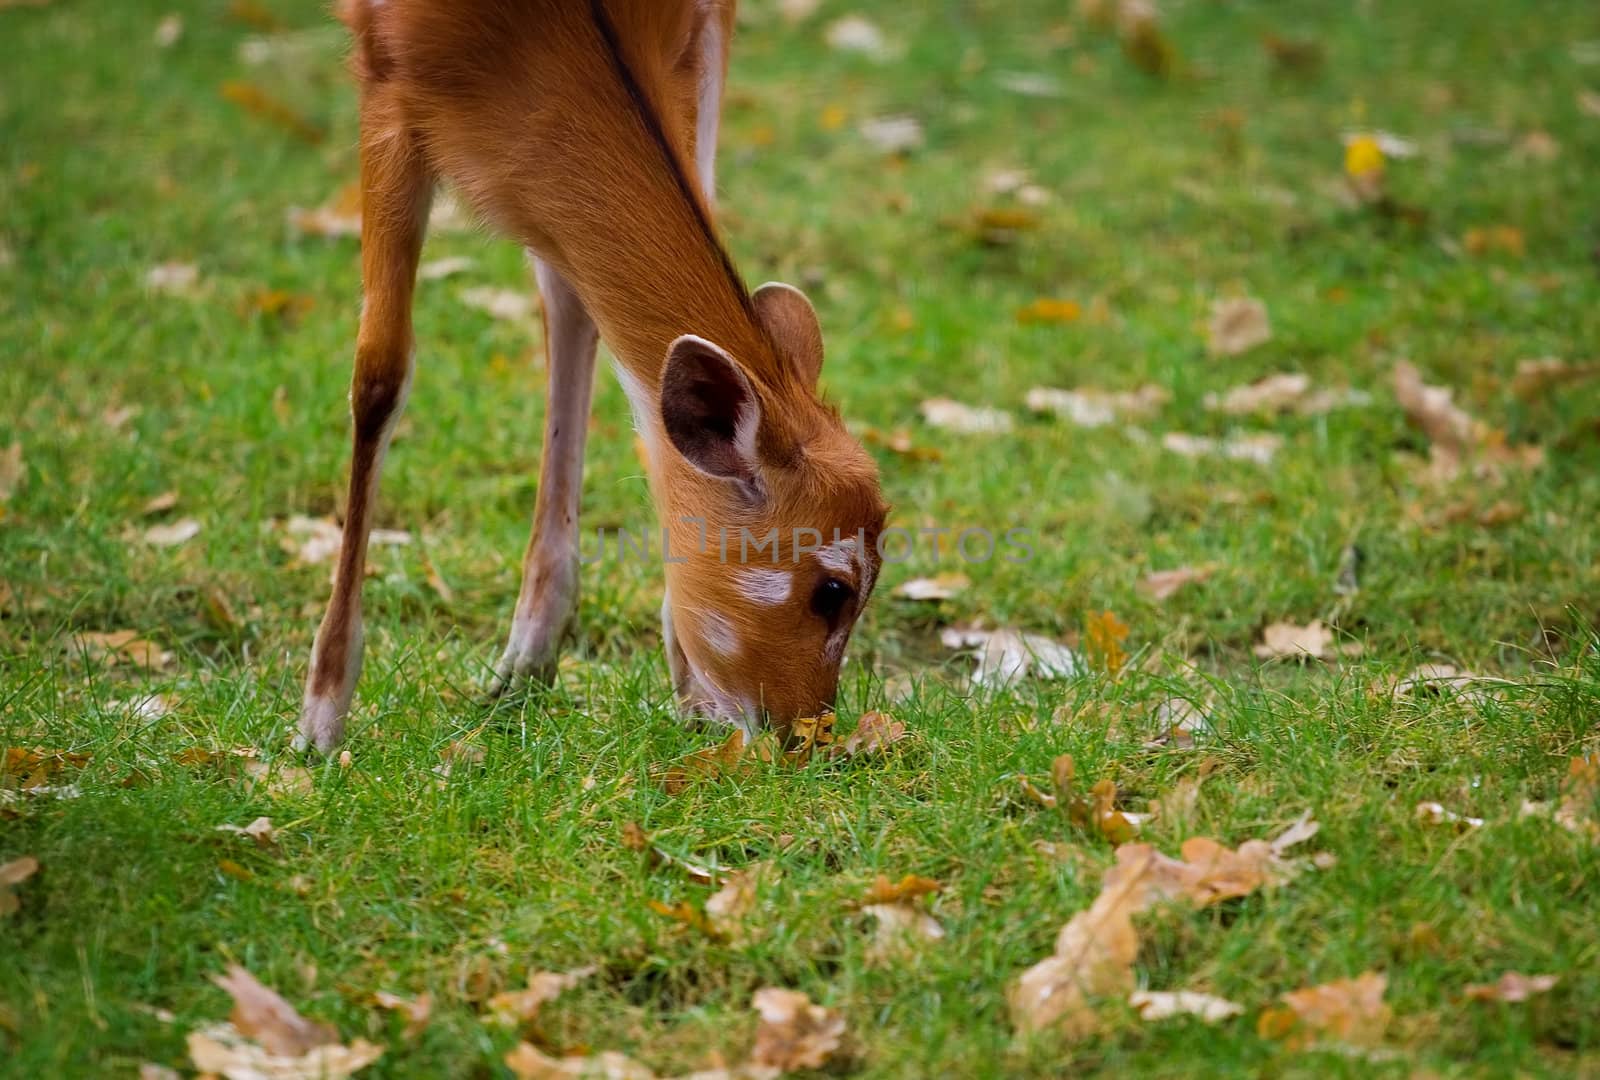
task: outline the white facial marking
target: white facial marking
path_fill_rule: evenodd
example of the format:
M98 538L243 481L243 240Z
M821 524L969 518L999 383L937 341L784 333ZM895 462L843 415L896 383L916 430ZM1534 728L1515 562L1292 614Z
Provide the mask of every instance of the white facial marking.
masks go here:
M736 655L739 649L739 642L737 634L731 622L722 616L715 613L706 612L699 615L703 640L708 647L722 657L730 657Z
M759 568L747 568L739 571L737 577L741 595L752 603L768 606L781 605L789 600L793 589L793 577L788 571Z
M831 543L817 550L815 556L819 564L826 569L839 573L848 573L855 569L860 561L860 554L853 538Z

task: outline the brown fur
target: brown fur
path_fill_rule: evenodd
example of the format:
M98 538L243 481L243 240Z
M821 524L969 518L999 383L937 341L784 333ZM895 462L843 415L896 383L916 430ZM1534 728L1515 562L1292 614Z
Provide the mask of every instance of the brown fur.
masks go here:
M814 391L821 339L789 310L757 311L715 234L693 165L699 79L694 42L707 20L715 20L725 44L732 33L733 3L726 0L348 0L340 11L355 37L354 69L362 86L365 272L369 278L399 272L385 261L412 243L418 192L444 178L489 224L537 253L569 281L623 367L642 387L658 388L669 345L682 334L695 334L719 345L748 373L761 405L758 451L768 499L754 508L670 451L651 463L651 486L664 524L692 515L729 530L810 527L825 533L881 529L884 514L874 465ZM704 671L759 696L768 711L790 717L815 710L833 695L838 663L820 658L824 628L803 611L811 587L798 579L792 610L754 609L741 599L714 551L666 568L672 595L686 613L679 626L684 649ZM356 407L358 466L361 460L363 395L396 396L395 355L409 346L409 313L368 311L358 352ZM717 611L738 628L743 646L733 662L706 654L693 625L695 610ZM409 308L410 284L392 290ZM388 415L377 400L370 413Z

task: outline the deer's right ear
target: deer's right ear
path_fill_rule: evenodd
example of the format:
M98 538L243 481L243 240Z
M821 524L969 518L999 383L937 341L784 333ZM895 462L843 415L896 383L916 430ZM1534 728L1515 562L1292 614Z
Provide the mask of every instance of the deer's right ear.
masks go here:
M819 321L810 302L800 290L780 282L768 282L754 292L752 300L759 320L771 339L808 387L816 387L823 361L823 340Z
M752 499L760 495L760 481L755 445L762 412L751 381L729 354L713 343L694 335L682 335L670 345L662 378L661 415L665 431L673 446L700 472L740 484Z

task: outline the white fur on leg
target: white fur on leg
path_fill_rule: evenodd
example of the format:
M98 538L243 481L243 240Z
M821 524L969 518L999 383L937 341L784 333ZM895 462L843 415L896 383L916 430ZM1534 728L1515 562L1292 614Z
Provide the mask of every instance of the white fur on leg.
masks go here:
M518 604L507 644L497 665L490 689L491 695L500 696L520 680L548 684L554 679L563 642L573 626L578 605L578 560L575 552L557 568L549 565L541 553L541 570L530 570L537 585L531 590L530 605Z
M312 690L318 681L323 633L320 629L312 651L312 662L302 706L299 730L293 742L294 749L301 752L311 747L327 754L343 740L346 717L361 668L364 649L364 630L358 614L352 623L350 639L346 649L344 670L340 674L340 679L331 694L318 694Z

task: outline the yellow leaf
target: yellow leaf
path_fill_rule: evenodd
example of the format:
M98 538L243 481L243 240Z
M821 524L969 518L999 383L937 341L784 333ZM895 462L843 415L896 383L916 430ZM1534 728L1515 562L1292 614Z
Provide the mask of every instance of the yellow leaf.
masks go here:
M1091 662L1097 663L1105 670L1114 674L1122 668L1128 658L1122 647L1130 631L1129 626L1122 622L1113 612L1107 610L1090 616L1087 622L1085 637L1085 651Z

